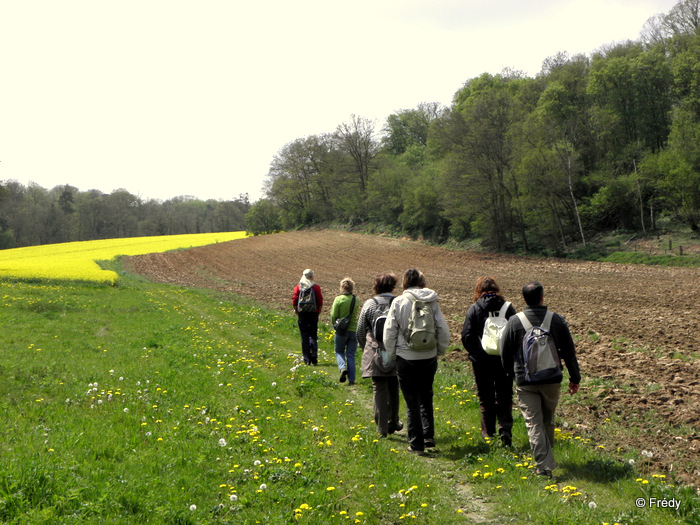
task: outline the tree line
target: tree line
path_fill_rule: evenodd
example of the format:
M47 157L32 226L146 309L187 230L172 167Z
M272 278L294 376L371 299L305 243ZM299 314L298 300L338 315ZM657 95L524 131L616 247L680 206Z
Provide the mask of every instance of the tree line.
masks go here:
M260 233L335 222L390 230L437 241L479 238L495 250L551 251L559 253L573 246L584 246L598 232L623 229L643 233L654 232L662 221L679 221L698 233L700 219L700 0L681 0L669 13L649 18L638 40L605 46L588 56L560 53L544 60L541 72L533 78L509 69L497 75L485 74L467 81L456 93L449 108L431 102L390 115L379 131L374 121L354 115L333 132L296 139L283 147L271 162L263 199L253 204L246 217L247 231Z
M65 242L114 238L237 231L245 230L244 218L250 209L250 203L247 195L240 195L237 199L228 201L198 200L192 197L178 197L164 201L142 199L121 188L108 194L97 190L81 191L69 185L57 186L49 190L35 184L23 185L15 181L4 181L0 186L0 249Z

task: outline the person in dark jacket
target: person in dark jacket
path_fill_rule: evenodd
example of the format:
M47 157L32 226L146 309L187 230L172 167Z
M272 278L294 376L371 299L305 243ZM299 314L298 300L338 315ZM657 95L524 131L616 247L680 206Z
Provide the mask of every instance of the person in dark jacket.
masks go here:
M515 315L515 310L510 302L505 300L496 281L491 277L480 277L476 282L473 303L468 309L461 334L462 344L467 351L472 364L481 413L481 432L483 437L492 438L495 434L497 421L499 437L505 446L511 446L513 421L512 412L512 391L513 379L504 370L497 347L487 345L486 350L482 343L482 335L489 315L498 316L505 320Z
M507 373L515 378L518 401L527 427L530 444L536 462L537 474L551 478L556 465L552 450L554 442L555 412L561 393L562 373L550 378L537 381L528 381L523 364L523 339L527 333L520 318L516 315L510 318L506 326L500 348L503 365ZM574 394L578 391L581 377L573 340L566 321L560 315L553 313L549 330L558 351L558 366L563 358L569 374L569 393ZM523 297L527 305L523 313L530 324L535 327L542 325L548 310L544 303L544 288L539 282L530 282L523 287Z

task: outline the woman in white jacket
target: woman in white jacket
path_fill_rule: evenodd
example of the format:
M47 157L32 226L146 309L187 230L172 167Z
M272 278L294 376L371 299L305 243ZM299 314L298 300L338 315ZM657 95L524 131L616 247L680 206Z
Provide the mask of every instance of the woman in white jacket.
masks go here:
M435 447L433 404L433 383L438 364L436 356L444 354L449 345L450 339L449 328L438 304L438 294L425 286L425 276L418 270L413 268L406 271L403 277L403 294L394 300L387 316L384 333L384 344L390 359L395 359L400 388L405 401L407 414L407 428L409 444L408 451L422 455L426 448ZM420 337L421 343L415 343L415 332L409 329L414 304L423 307L423 311L429 312L431 319L421 321L430 333Z

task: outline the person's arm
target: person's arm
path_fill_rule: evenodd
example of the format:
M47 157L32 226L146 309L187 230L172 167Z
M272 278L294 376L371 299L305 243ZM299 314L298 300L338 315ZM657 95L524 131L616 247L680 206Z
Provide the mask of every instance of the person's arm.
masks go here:
M516 342L515 339L515 334L514 323L519 322L514 318L508 320L508 322L504 330L503 336L499 344L499 352L501 356L502 365L507 376L511 378L515 376L514 367L514 351Z
M475 304L471 305L466 315L461 334L461 339L463 346L469 355L469 359L477 363L487 356L487 355L482 346L478 332L479 318Z
M437 345L438 355L444 355L450 344L450 334L449 327L443 314L437 302L433 303L435 320L437 331Z
M299 297L300 289L299 285L296 285L293 291L292 303L295 313L299 314L298 313L298 301Z
M393 360L396 358L396 348L399 330L398 320L400 300L394 300L390 308L384 328L384 332L383 336L384 346L390 359Z
M372 318L371 312L370 312L373 301L369 300L370 301L365 302L359 315L357 327L357 333L358 347L363 350L366 344L367 333L372 330L370 325L369 327L368 319Z
M321 289L319 285L315 284L314 287L315 291L315 295L317 307L317 312L321 312L323 304L323 297Z
M342 299L342 296L337 296L334 300L330 310L331 321L331 325L334 325L335 322L338 317L338 315L339 305Z
M554 314L553 323L556 318L556 325L557 329L554 335L555 341L561 357L564 361L570 377L570 385L576 385L576 391L581 380L580 370L576 354L575 345L567 324L564 318L557 314Z

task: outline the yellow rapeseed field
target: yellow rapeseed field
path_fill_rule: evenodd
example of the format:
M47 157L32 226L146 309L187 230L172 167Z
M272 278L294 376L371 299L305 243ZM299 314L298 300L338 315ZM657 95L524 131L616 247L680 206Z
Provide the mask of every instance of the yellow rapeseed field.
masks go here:
M136 255L182 249L229 241L246 237L245 231L234 232L129 238L76 242L0 250L0 279L42 280L57 281L84 281L114 285L118 280L118 276L114 271L104 270L96 262L113 260L123 255Z

